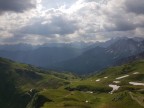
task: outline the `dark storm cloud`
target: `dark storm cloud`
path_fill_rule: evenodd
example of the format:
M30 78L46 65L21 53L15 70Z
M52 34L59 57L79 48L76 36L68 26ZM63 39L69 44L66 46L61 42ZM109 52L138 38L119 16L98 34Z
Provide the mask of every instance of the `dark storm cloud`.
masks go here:
M33 2L31 1L33 0L0 0L0 13L6 12L7 11L22 12L28 9L34 8L35 7L35 3Z
M1 22L0 23L0 33L1 37L0 41L4 43L24 43L26 42L32 44L40 44L48 42L73 42L78 40L81 41L90 42L106 40L115 37L123 36L124 37L131 36L129 37L139 36L143 37L144 32L144 0L118 0L120 1L114 0L51 0L42 0L41 3L37 4L35 11L30 11L26 13L14 15L12 14L8 14L8 18L4 13L0 18ZM35 6L29 0L0 0L0 13L3 12L9 11L22 12Z
M128 22L124 22L118 21L116 23L116 31L127 31L136 29L136 25Z
M104 14L106 19L104 24L103 25L103 26L105 30L105 31L109 31L111 32L115 31L119 31L123 32L135 30L138 28L143 28L144 26L144 17L142 13L144 13L144 1L140 0L124 0L124 2L122 2L118 5L120 6L113 6L113 8L109 9L104 11L103 14ZM117 2L115 1L113 4L114 4ZM131 14L134 13L136 14Z
M71 34L75 32L77 29L78 31L78 27L76 26L76 22L72 20L66 19L65 17L61 16L53 16L51 20L50 18L50 22L48 22L45 20L36 21L34 22L30 25L26 25L25 27L21 28L20 32L24 34L31 34L38 35L49 36L57 34L62 35ZM48 18L47 20L49 20Z
M134 24L133 23L122 19L123 20L116 20L112 22L107 25L104 25L105 29L109 31L127 31L136 29L138 25Z
M124 12L120 12L120 11L118 12L122 14L120 14L114 13L110 11L111 12L109 12L104 15L106 15L106 19L104 24L103 25L104 29L106 30L104 31L127 31L136 29L137 25L133 22L134 21L130 19L132 18L128 18L130 17Z
M138 14L144 14L144 0L125 0L125 3L126 9L128 12L132 12Z

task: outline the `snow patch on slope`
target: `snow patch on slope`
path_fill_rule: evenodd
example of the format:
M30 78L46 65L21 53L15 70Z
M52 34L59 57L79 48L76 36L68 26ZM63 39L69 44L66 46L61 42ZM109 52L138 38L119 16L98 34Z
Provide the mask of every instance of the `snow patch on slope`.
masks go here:
M122 79L128 77L129 77L129 75L126 75L116 78L118 81L118 79Z
M101 80L101 79L97 79L96 82L102 81Z
M129 82L129 84L134 85L139 85L144 86L144 83L140 83L134 82Z
M116 91L121 87L116 85L110 84L109 83L109 87L112 87L113 89L110 93L110 94L114 94L112 93Z

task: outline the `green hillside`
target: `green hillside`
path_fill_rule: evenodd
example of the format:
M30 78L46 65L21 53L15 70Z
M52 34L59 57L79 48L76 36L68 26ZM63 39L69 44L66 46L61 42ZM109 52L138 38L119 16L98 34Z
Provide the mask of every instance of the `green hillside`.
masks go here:
M29 65L17 63L6 59L0 58L0 108L143 108L144 106L144 61L142 60L120 66L109 68L98 74L92 75L86 78L81 78L74 75L70 73L59 73L52 71L46 71ZM112 86L116 87L114 91Z
M25 108L28 103L33 97L35 94L36 93L42 90L49 89L56 89L62 86L66 85L70 83L70 80L75 79L76 77L70 73L60 73L49 71L45 71L38 68L33 67L29 65L17 63L7 59L1 58L0 59L0 108Z
M144 106L144 85L133 85L129 84L129 82L133 82L144 83L144 61L138 61L133 63L120 66L107 69L104 71L96 75L93 75L87 78L78 79L72 80L70 84L68 85L55 90L56 89L50 89L43 91L42 91L37 94L37 99L40 95L40 97L44 97L49 100L42 103L41 102L41 107L37 107L33 105L28 108L143 108ZM120 86L119 89L111 93L112 89L109 85L110 84ZM116 79L121 77L123 76L128 76L120 79ZM114 81L119 81L119 83L114 83ZM36 99L34 103L38 103L36 101Z

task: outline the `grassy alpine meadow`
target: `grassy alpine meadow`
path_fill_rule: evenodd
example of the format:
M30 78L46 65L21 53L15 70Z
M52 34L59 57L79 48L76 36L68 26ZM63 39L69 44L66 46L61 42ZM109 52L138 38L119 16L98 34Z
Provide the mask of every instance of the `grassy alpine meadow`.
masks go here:
M86 77L81 77L71 74L73 73L65 72L59 73L55 71L48 71L37 68L30 65L22 64L5 59L1 58L0 61L0 82L1 86L0 93L1 94L0 101L0 107L3 108L143 108L144 106L144 60L134 62L120 66L112 67L105 70L96 74L90 75Z
M69 84L61 87L57 89L46 89L38 93L37 96L42 96L49 100L51 100L43 103L40 108L143 108L144 106L144 84L143 86L144 80L144 70L143 65L144 67L144 61L142 60L120 66L109 68L97 74L91 75L88 77L83 78L79 78L71 80ZM120 87L116 90L112 93L110 92L114 89L108 85L112 84ZM142 85L134 85L130 84L130 82L134 82L140 84ZM34 108L34 107L35 106L31 107Z

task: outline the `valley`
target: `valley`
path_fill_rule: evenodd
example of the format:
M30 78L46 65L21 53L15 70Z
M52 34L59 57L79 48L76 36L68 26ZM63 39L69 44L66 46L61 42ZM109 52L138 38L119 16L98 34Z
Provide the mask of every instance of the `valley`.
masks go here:
M143 103L144 97L144 69L143 64L144 66L144 61L142 60L131 63L109 68L99 73L90 75L86 77L82 77L68 73L60 73L52 71L46 71L29 65L17 63L10 60L1 58L0 63L1 76L6 76L2 78L4 79L0 79L0 84L4 84L1 88L0 107L7 108L11 107L12 108L58 108L56 107L63 108L120 108L143 108L144 102ZM7 96L11 96L11 98L7 98ZM17 100L12 100L15 98Z

